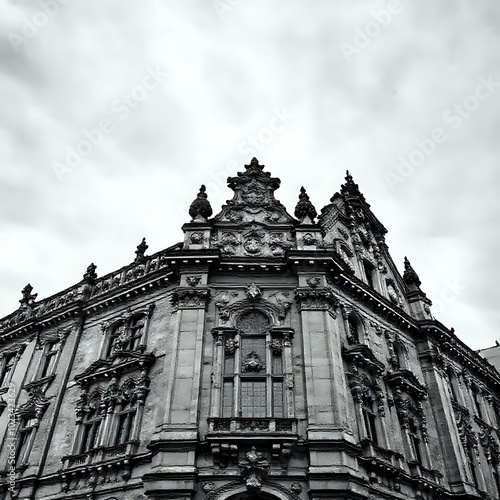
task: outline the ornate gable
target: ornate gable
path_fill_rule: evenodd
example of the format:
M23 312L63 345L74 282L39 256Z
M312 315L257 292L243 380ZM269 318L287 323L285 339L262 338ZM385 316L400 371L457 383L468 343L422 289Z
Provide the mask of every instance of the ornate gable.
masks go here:
M234 192L233 199L228 201L219 214L215 216L214 221L219 222L226 222L242 224L249 223L259 223L264 225L277 224L294 224L295 220L287 212L284 206L274 197L274 191L280 187L280 179L271 177L270 172L263 172L264 165L260 165L257 159L253 158L249 165L245 165L245 172L238 172L238 176L228 178L228 185Z

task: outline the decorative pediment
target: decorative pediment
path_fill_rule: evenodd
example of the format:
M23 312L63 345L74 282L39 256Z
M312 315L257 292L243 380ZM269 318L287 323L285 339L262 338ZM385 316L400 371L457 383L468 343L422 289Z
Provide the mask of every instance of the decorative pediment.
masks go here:
M398 371L390 372L386 375L385 379L388 385L395 387L412 395L418 400L426 399L427 395L427 390L424 386L410 370L400 370Z
M263 172L264 165L260 165L257 159L253 158L250 164L245 166L245 172L238 172L238 176L228 178L228 185L234 192L233 199L228 201L214 220L235 223L259 222L268 224L283 223L293 223L294 219L288 214L283 206L274 196L274 191L280 187L280 179L271 177L269 172Z
M355 345L351 345L342 348L342 354L346 360L356 367L362 367L374 374L379 375L383 373L385 369L384 364L377 359L369 347L364 344L356 344Z
M126 372L130 372L137 368L142 370L152 365L156 358L151 354L143 354L138 351L116 351L113 355L106 359L100 359L91 364L85 371L75 377L75 379L81 386L92 380L106 378L115 374Z

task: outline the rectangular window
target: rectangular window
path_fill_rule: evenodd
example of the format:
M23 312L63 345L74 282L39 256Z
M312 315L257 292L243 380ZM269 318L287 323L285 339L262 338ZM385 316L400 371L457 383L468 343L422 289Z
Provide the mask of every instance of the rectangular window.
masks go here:
M2 361L1 367L0 378L0 387L7 385L10 382L15 363L16 359L16 353L14 353L5 355Z
M367 436L373 443L378 444L378 440L376 428L376 417L372 412L365 408L363 408L363 415Z
M246 418L251 417L259 418L266 417L267 398L266 397L266 381L253 381L245 380L241 382L241 416Z
M135 415L135 410L131 410L122 413L118 415L118 424L114 442L115 445L123 444L130 441L132 432Z
M223 384L223 408L222 417L229 417L233 416L233 411L234 401L233 403L234 396L234 392L233 380L225 380Z
M42 366L40 374L40 378L52 375L54 371L58 350L58 342L52 342L47 345L43 357L42 362Z
M284 415L284 400L283 381L273 381L273 416L277 418L282 418Z
M81 453L89 451L97 447L98 443L98 437L101 424L101 420L100 419L87 422L84 425L82 440L82 446Z
M368 285L372 288L374 288L374 268L372 264L365 260L363 260L363 266L366 278Z
M32 418L33 419L24 419L21 421L21 425L20 429L16 457L16 466L18 467L27 463L28 461L28 449L36 428L35 425L37 420Z

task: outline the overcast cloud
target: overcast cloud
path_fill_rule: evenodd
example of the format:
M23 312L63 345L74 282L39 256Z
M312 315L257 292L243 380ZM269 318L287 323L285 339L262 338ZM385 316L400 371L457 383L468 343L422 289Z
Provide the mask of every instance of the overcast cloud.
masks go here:
M292 213L302 184L319 211L339 188L348 168L388 232L387 243L400 272L406 254L422 280L422 288L435 303L435 315L475 350L492 345L499 336L499 213L500 7L497 1L334 1L330 0L273 2L266 0L174 1L114 1L42 0L0 2L0 86L2 93L0 132L1 181L0 258L0 317L19 307L20 290L30 281L40 299L79 282L89 262L95 262L101 275L128 264L144 235L153 253L182 240L181 225L189 220L187 208L204 182L215 213L232 194L224 181L255 155L282 184L276 195ZM69 151L81 151L80 159Z

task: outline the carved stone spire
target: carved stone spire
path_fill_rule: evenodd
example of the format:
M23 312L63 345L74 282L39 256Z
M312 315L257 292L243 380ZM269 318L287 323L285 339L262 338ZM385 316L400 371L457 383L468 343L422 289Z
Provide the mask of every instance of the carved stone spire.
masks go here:
M206 221L213 213L210 203L207 198L206 189L205 185L202 185L196 199L191 203L189 210L189 214L192 218L194 220L200 217Z
M34 302L36 300L37 294L31 294L33 287L28 283L23 289L21 292L23 297L21 297L23 298L19 301L21 305L23 307L31 306Z
M146 242L146 240L144 237L141 242L137 247L136 252L135 250L136 257L134 263L139 263L145 260L145 253L146 251L149 247Z
M310 199L306 192L305 188L301 186L299 197L299 201L296 206L294 214L298 219L302 222L308 217L312 223L317 214L317 212Z
M97 266L93 263L91 263L87 268L85 273L83 276L83 280L87 283L91 284L95 282L98 276L97 277L96 268Z
M405 282L409 287L413 286L420 287L421 283L421 282L417 274L412 267L406 256L404 259L404 263L405 271L404 269L403 279Z
M355 196L365 201L364 195L360 192L359 187L353 180L352 175L351 176L348 170L346 172L345 183L341 185L341 194L344 196Z

